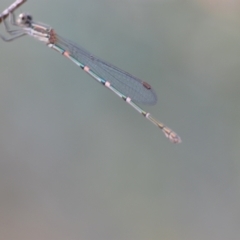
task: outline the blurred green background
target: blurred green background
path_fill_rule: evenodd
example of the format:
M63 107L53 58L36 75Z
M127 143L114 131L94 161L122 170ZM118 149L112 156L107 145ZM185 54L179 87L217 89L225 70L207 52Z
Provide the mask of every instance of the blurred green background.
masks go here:
M153 86L159 97L157 106L144 108L172 128L182 137L183 143L178 145L171 144L160 131L113 94L98 84L68 60L33 39L26 37L10 43L0 42L0 217L0 239L7 240L77 239L92 240L227 240L240 240L240 34L240 5L239 1L201 0L100 0L64 0L39 1L29 0L18 11L30 12L36 20L49 24L61 35L74 41L109 62L147 81ZM1 0L0 9L4 10L13 0ZM1 33L6 33L1 25Z

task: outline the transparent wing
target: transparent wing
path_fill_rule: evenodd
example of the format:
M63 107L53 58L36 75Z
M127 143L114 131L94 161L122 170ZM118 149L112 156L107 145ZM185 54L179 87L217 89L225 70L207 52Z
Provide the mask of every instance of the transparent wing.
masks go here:
M111 83L111 85L119 91L126 96L131 98L135 102L148 105L152 105L156 104L157 100L157 96L156 94L149 84L114 66L108 63L93 55L92 54L76 44L57 35L56 44L63 49L64 49L70 53L70 55L84 65L88 66L91 70L101 78Z

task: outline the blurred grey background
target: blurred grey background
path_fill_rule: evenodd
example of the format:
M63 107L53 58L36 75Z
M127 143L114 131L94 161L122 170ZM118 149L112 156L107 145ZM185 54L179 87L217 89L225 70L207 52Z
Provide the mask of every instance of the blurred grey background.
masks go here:
M0 240L80 239L89 240L203 240L240 240L240 41L240 1L200 0L100 0L52 0L28 1L18 10L32 13L35 19L50 25L61 35L74 41L109 62L149 82L158 94L159 100L157 106L144 108L172 128L182 137L183 143L179 145L171 144L160 131L113 94L98 84L64 57L28 36L11 43L0 42ZM0 9L4 10L14 0L1 0ZM1 33L5 33L1 25Z

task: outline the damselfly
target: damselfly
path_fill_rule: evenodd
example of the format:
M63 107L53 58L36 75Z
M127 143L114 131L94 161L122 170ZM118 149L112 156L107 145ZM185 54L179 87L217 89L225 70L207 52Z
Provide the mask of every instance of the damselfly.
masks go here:
M3 21L6 31L11 35L8 39L0 34L1 39L8 42L23 36L28 35L36 39L45 43L49 47L57 51L70 60L96 80L98 82L113 92L146 118L162 130L166 137L173 143L181 143L181 138L176 133L162 123L155 119L150 113L146 112L135 103L154 105L157 101L157 97L151 85L114 66L93 55L92 54L76 44L58 35L54 30L54 29L42 23L34 22L32 16L22 12L15 21L14 10L24 2L24 0L18 0L7 9L0 15L0 22ZM18 29L11 30L4 19L10 14L10 23Z

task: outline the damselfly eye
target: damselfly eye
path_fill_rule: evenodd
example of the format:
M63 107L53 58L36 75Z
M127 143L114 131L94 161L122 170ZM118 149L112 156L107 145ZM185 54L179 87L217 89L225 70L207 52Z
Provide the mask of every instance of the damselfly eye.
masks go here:
M32 16L31 15L27 15L27 19L28 21L32 21Z
M27 14L22 14L21 19L23 20L21 21L27 22L32 20L32 16Z
M19 25L24 26L30 26L32 21L32 16L29 14L25 13L21 13L19 16L18 20L17 21Z

